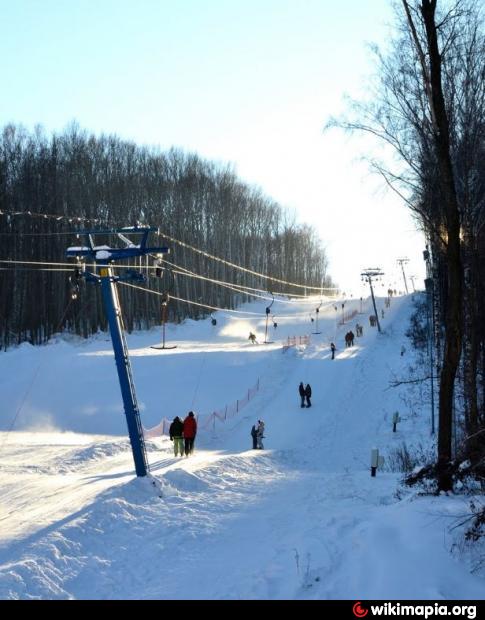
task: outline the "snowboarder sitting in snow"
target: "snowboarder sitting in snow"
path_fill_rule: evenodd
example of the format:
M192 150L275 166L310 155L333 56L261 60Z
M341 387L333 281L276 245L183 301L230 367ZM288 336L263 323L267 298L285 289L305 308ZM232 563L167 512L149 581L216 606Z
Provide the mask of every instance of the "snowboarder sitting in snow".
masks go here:
M310 399L312 394L312 392L310 384L307 384L305 388L305 395L307 403L306 405L308 408L311 407L311 403Z
M176 416L170 426L169 431L170 440L174 442L174 456L177 457L179 452L182 457L184 453L184 449L183 432L184 424L180 418Z
M299 387L299 394L301 398L301 408L304 408L305 406L305 390L304 386L302 382L300 382Z
M256 339L256 335L250 331L248 339L254 344L257 343Z
M264 437L265 425L263 421L259 419L258 423L257 432L257 449L264 449L264 446L262 440Z
M183 434L185 442L185 456L188 457L193 451L194 447L194 443L197 431L197 424L196 420L192 411L190 411L187 416L184 420L183 425Z
M253 442L253 449L257 449L257 438L258 430L256 424L252 426L251 433L252 438Z

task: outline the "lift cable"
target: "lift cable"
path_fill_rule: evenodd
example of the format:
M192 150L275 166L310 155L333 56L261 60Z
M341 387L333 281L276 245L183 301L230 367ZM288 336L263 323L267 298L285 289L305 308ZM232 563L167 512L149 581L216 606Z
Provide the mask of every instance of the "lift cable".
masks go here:
M263 274L241 266L221 258L217 257L184 242L178 240L162 232L158 231L158 235L161 237L204 256L245 272L265 279L300 288L319 291L328 290L338 290L338 287L315 287L294 283L284 280Z
M251 312L245 311L234 310L226 308L222 308L188 300L171 295L171 299L174 299L181 302L215 311L229 312L231 313L238 314L251 315L256 317L260 317L260 313ZM138 289L144 292L153 294L161 297L165 294L154 290L120 281L119 284L123 285L131 288Z
M190 270L164 259L163 262L177 269L183 270L182 271L181 275L185 275L200 279L229 288L234 287L235 292L241 292L270 301L272 299L266 295L257 295L251 292L252 291L260 293L267 293L266 289L257 288L219 280L200 275ZM308 296L286 292L278 291L274 294L282 296L294 297L302 300L309 300ZM275 299L275 302L280 303L291 303L291 300L287 300ZM179 271L175 271L175 273L180 273ZM314 303L312 298L312 303Z
M235 287L236 292L254 291L264 292L264 289L260 289L214 279L199 275L183 267L178 266L164 259L164 263L176 266L181 271L181 275L189 275L195 278L206 280L215 284L220 284L227 287ZM0 259L0 264L23 265L44 265L62 267L69 267L68 271L73 268L71 263L40 261L32 261L5 259ZM314 303L312 299L307 296L291 293L278 292L279 295L286 295ZM128 269L139 268L139 265L133 265L127 264L125 265L115 264L111 266L116 269ZM290 301L276 299L275 301L279 303L290 303ZM149 266L148 270L152 271L156 270L157 266ZM264 299L271 299L265 296L260 297ZM252 295L254 294L249 292L248 294ZM179 273L175 271L173 273ZM254 295L258 297L260 295Z

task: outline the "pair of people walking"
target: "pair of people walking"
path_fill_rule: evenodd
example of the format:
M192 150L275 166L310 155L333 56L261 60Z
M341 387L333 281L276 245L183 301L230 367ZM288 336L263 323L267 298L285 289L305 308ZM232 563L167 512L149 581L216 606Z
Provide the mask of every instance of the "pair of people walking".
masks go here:
M307 407L311 407L311 401L310 399L312 395L312 392L310 384L307 384L305 387L303 383L304 382L300 382L299 387L299 394L301 398L301 408ZM305 399L306 401L306 406L305 403Z
M251 430L251 434L253 442L253 449L264 449L264 446L262 440L264 437L265 424L262 420L258 420L258 423L254 425Z
M350 347L354 345L354 340L355 336L353 332L351 330L345 334L345 343L346 347Z
M179 453L181 457L184 453L187 458L193 451L195 439L197 432L197 422L194 413L191 410L183 421L177 415L170 426L169 431L170 440L174 442L174 455L177 457Z

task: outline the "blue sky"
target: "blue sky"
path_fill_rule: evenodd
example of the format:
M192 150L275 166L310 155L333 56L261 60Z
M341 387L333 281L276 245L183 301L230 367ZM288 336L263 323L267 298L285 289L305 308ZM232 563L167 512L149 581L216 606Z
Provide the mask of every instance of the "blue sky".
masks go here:
M322 128L329 115L343 111L343 93L358 95L366 90L366 78L373 70L366 42L385 43L392 14L389 0L335 2L326 0L17 0L0 0L0 66L4 87L0 103L0 123L15 122L31 128L38 122L48 131L62 130L71 120L96 133L113 133L141 144L182 147L210 159L233 162L239 175L294 211L298 220L313 223L327 247L333 275L345 289L358 286L361 268L380 265L399 286L395 258L410 256L409 272L422 278L422 238L416 235L406 208L394 197L382 191L378 179L370 176L365 165L357 161L368 144L363 140L346 137L335 131L323 134Z

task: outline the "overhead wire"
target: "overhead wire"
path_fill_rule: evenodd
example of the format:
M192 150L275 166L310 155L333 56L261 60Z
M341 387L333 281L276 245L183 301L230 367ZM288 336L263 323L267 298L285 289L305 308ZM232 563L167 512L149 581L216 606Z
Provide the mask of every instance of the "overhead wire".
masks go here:
M92 218L75 216L71 216L55 214L51 214L35 212L29 210L25 211L11 211L0 209L0 214L9 217L13 217L24 216L37 217L41 219L52 219L58 221L66 220L70 223L75 222L84 222L82 221L98 223L108 225L106 221L101 218Z
M270 301L269 296L258 294L266 291L254 287L250 287L203 276L169 261L165 260L164 262L174 267L173 273L206 281L226 288L240 294L244 294ZM210 254L158 231L158 235L182 246L188 248L213 260L219 261L232 267L262 278L288 285L311 290L317 290L321 294L323 290L339 290L335 288L311 287L268 276L240 266ZM21 261L8 259L10 260L0 260L1 264L16 265L35 265L38 270L43 266L72 268L72 263L40 261ZM172 298L178 301L212 310L257 316L257 313L226 309L181 298L172 295ZM40 217L51 217L57 220L64 220L66 216L57 216L46 214L36 214L29 212L8 213L0 211L0 214L9 215L36 215ZM286 295L311 300L305 295L277 292L277 295ZM119 264L112 266L118 269L129 268L140 268L140 265L123 265ZM161 295L160 293L141 287L136 287L145 291ZM79 221L101 221L87 218L76 218ZM143 269L155 271L157 267L155 266L147 266ZM69 269L49 269L53 271L69 271ZM277 299L277 303L289 303L289 301ZM43 267L44 272L49 270ZM75 219L71 217L70 222Z
M184 299L171 294L170 298L178 301L213 311L225 312L230 314L227 318L233 319L236 318L245 318L250 321L253 316L256 319L261 320L263 317L261 313L246 311L229 309ZM128 283L120 280L119 284L161 297L164 297L164 293L148 288ZM306 317L306 313L294 313L296 314L284 315L285 316L277 315L280 320L291 319L301 317ZM326 309L332 305L332 302L329 302L323 306ZM232 315L246 315L243 317Z
M157 235L161 237L206 257L247 273L269 280L294 287L319 291L330 291L339 290L338 287L317 287L295 283L263 274L226 260L211 254L162 232L158 228ZM0 210L0 214L11 217L20 216L25 216L38 217L42 219L53 219L57 221L61 221L66 220L70 223L75 222L89 222L100 223L109 226L107 222L100 218L93 218L41 213L30 211L17 211L13 212ZM68 232L56 233L49 232L47 233L19 233L25 235L69 234ZM108 230L107 233L114 232ZM0 233L1 234L11 234L9 233ZM74 232L70 234L79 234Z
M244 293L245 291L255 291L264 292L264 289L260 289L218 280L197 274L183 267L174 264L164 258L163 262L174 266L181 271L179 275L185 275L200 279L229 288L234 287L235 292ZM32 261L5 259L0 259L0 263L4 264L37 265L45 265L63 267L68 267L72 269L74 263L63 262L41 261ZM116 269L139 269L141 265L121 264L113 264L112 267ZM297 294L282 292L278 292L275 294L293 296L304 300L313 301L309 297ZM155 266L142 267L143 270L155 271L158 268ZM271 298L265 296L255 295L255 297L260 297L264 299L270 300ZM274 300L280 303L289 303L289 301L283 300ZM250 292L246 294L254 294Z
M235 292L241 292L270 301L273 299L265 295L257 295L252 292L253 291L260 293L267 293L266 289L257 288L219 280L205 276L202 276L190 270L175 264L165 258L163 259L163 263L184 271L179 275L187 275L229 288L234 287ZM314 302L314 296L302 295L293 293L277 291L273 291L275 295L294 297L302 300ZM275 299L275 302L282 303L291 303L291 300L287 300ZM181 273L174 270L174 273Z
M67 273L72 270L72 263L68 263L41 261L25 261L0 259L0 264L15 265L14 267L0 268L3 271L14 271L23 270L23 267L17 267L16 265L34 265L33 271L55 271ZM238 293L242 293L268 300L269 298L265 296L256 294L252 292L246 293L244 285L235 285L227 283L196 274L182 267L178 267L181 271L175 271L179 274L203 279L216 284L219 284L233 290ZM181 302L197 306L211 310L241 314L259 316L258 313L235 310L200 303L171 295L171 298ZM163 294L148 288L140 287L135 287L146 292L151 292L157 295L163 295ZM111 265L117 268L139 268L139 265L119 265ZM303 316L303 314L283 316L279 315L282 320L290 317ZM41 267L45 265L52 266L60 265L62 268ZM289 301L281 300L274 300L283 303L290 303ZM261 290L247 287L248 291ZM157 268L149 266L148 269L154 270ZM306 297L305 301L313 301ZM173 264L168 261L163 261ZM143 266L142 269L147 269ZM64 266L70 268L63 268Z
M212 310L234 313L239 314L252 315L260 317L260 313L245 311L234 310L200 303L178 297L171 294L169 298L185 303ZM118 283L131 288L140 290L144 292L153 294L162 297L165 295L155 290L131 284L127 282L121 281Z
M241 266L216 256L210 254L191 245L176 239L165 233L163 233L158 230L157 234L164 239L167 239L175 243L213 260L217 261L250 274L276 282L300 288L319 291L328 290L338 290L338 287L316 287L298 284L263 274Z
M168 261L165 258L163 262L176 268L175 270L171 269L173 273L205 281L227 288L236 292L267 300L270 300L270 298L253 291L259 291L263 292L263 290L232 283L229 283L204 276L202 276Z
M33 236L33 237L40 236L62 236L73 235L72 231L66 232L38 232L34 233L24 232L16 232L10 231L12 232L0 232L0 236L16 236L20 237Z
M20 267L14 266L16 267L0 267L0 271L6 271L15 272L22 271L45 272L59 272L68 273L72 271L72 269L64 268L45 268L37 267L39 268L33 267Z

